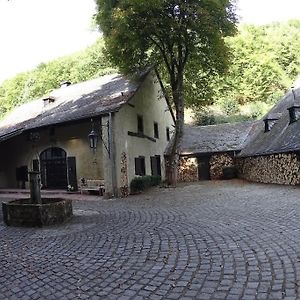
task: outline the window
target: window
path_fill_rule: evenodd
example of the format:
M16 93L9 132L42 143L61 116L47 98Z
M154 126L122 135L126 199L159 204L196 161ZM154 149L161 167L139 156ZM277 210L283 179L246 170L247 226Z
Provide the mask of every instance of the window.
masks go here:
M154 122L154 138L157 138L158 140L159 136L159 132L158 123L156 122Z
M170 130L168 126L166 129L166 138L168 142L170 139Z
M135 159L135 175L139 175L142 176L146 174L145 169L145 157L141 156L140 156L136 158Z
M137 132L140 133L144 133L143 118L142 116L138 115L137 118Z

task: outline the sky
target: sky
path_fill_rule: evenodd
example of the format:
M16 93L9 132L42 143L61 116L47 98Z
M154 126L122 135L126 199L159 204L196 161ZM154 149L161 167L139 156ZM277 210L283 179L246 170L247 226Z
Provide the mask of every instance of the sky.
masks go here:
M16 73L32 69L42 62L46 62L52 59L72 53L85 48L96 40L100 36L99 32L91 30L91 18L95 11L95 0L0 0L0 84L3 80L15 75ZM265 24L274 21L285 21L292 18L296 19L300 19L300 0L238 0L238 13L240 16L241 23Z
M300 0L238 0L238 13L240 14L242 23L262 24L266 24L275 21L286 21L290 19L300 19Z
M89 0L0 0L0 81L14 75L18 72L28 70L33 68L41 62L46 62L54 58L69 54L85 48L96 40L99 35L99 32L91 30L91 20L92 16L95 12L95 0Z

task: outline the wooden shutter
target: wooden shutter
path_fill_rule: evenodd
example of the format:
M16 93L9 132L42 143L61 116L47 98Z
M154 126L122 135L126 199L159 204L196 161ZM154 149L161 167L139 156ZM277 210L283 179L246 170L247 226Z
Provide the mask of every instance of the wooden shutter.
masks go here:
M146 174L145 169L145 157L141 156L136 158L135 159L135 175L140 175L142 176Z
M151 163L151 174L154 176L161 176L161 165L160 156L158 155L154 155L156 156L150 157Z
M67 157L67 161L68 179L68 186L69 184L72 188L73 186L73 191L77 191L78 189L77 177L76 168L76 158L74 157Z
M156 161L157 171L157 175L160 176L161 176L161 162L160 155L156 155L155 158L156 156Z
M154 156L150 157L151 167L151 174L152 176L156 176L157 174L157 167L156 158L157 157Z
M135 158L135 175L140 175L141 170L140 165L140 159L139 158Z
M140 157L141 172L141 175L145 175L146 174L145 165L145 157Z

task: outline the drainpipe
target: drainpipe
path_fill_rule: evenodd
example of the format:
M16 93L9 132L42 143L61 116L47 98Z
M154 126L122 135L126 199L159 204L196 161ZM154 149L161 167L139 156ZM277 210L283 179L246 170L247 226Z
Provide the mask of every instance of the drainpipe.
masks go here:
M113 120L114 122L114 113L110 112L112 113L109 113L109 125L108 136L109 146L109 150L111 165L112 186L113 195L111 196L116 197L117 197L118 193L117 186L116 165L115 152L115 145L113 125L114 125Z

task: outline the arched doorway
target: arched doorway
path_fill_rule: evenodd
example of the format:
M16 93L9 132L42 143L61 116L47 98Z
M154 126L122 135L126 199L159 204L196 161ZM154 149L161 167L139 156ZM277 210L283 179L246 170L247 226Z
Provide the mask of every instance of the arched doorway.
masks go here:
M62 149L57 147L53 147L45 150L40 154L40 163L41 179L43 188L55 189L66 188L68 184L67 177L67 159L66 152Z

